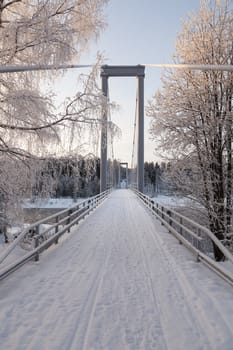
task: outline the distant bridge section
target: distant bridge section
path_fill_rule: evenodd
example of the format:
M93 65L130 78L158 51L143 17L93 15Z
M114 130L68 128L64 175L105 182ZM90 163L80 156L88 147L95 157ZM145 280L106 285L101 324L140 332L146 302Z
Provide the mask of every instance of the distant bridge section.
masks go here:
M108 77L137 77L138 87L138 113L137 117L138 129L138 137L137 172L137 187L139 191L143 192L144 178L144 88L145 66L141 65L131 66L112 66L104 65L101 67L102 89L103 94L107 99L108 93ZM108 118L107 111L106 107L103 111L102 119L101 142L101 152L100 175L100 192L107 190L107 122Z

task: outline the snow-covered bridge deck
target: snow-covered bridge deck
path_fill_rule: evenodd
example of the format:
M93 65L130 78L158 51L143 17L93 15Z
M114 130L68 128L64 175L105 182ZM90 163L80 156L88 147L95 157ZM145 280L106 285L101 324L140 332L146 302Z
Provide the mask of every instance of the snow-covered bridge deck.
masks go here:
M68 238L42 255L39 263L31 262L5 280L0 285L0 348L10 350L54 350L91 350L106 349L110 350L169 349L173 350L194 349L233 349L233 289L198 262L195 262L195 258L167 232L165 228L149 214L131 191L119 190L112 193L109 198L89 217L80 224L78 230L72 232Z

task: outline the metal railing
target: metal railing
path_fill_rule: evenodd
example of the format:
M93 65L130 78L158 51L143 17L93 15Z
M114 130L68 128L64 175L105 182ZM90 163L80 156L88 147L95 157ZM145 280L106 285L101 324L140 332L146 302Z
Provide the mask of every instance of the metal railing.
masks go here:
M111 189L110 189L86 200L82 202L36 222L25 228L0 256L0 264L7 258L17 245L26 241L31 243L31 250L27 253L10 264L0 269L0 281L29 261L34 259L35 261L39 261L39 254L48 248L53 244L57 244L61 236L65 233L70 231L71 227L75 225L101 203L110 193Z
M233 273L222 266L222 265L214 260L213 245L214 243L223 254L227 260L229 260L233 265L233 255L229 251L208 228L202 226L190 219L182 215L175 211L160 204L141 192L134 188L131 188L134 192L146 206L161 222L168 230L171 233L178 239L178 241L191 251L196 257L197 261L201 261L221 277L233 286Z

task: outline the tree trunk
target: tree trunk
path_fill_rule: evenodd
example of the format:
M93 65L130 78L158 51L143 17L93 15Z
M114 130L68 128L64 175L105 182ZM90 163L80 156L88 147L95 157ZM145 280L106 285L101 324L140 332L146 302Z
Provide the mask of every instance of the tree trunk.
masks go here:
M209 216L210 228L211 232L214 233L214 234L220 241L224 239L223 229L222 224L215 215L211 215ZM225 260L225 256L224 255L216 245L213 241L214 256L216 261L223 261Z

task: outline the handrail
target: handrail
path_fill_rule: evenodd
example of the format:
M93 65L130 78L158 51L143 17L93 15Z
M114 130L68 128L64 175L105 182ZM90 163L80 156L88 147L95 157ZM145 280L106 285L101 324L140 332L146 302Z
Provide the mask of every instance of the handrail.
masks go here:
M107 197L111 190L112 189L108 189L108 190L88 199L81 202L73 206L58 212L36 222L30 225L19 234L19 235L10 245L3 253L0 257L0 263L4 261L7 257L18 244L21 241L26 237L30 230L35 229L35 247L33 250L17 260L17 261L4 268L0 272L0 280L10 273L14 271L25 263L33 258L38 259L40 253L54 243L58 243L58 238L62 235L67 231L69 232L70 228L79 221L86 215L103 201ZM42 232L39 232L40 225L45 224L53 219L57 221ZM37 243L39 238L43 237L45 240L45 234L55 229L55 233L54 233L40 244ZM63 228L59 229L59 225L66 223ZM64 215L66 215L65 217L59 218Z
M3 253L0 257L0 265L5 259L18 244L29 232L29 231L42 224L46 223L51 220L55 218L59 215L59 216L64 214L69 211L71 207L66 209L65 209L57 213L53 214L48 217L42 219L32 224L31 224L20 233L9 246ZM80 207L78 206L82 204L86 201L82 201L82 202L73 206L73 208Z
M229 284L233 285L233 274L218 263L205 253L200 250L199 245L195 246L192 241L185 238L173 225L175 223L178 228L187 232L199 242L204 238L193 232L188 228L184 226L184 221L185 221L206 235L220 250L229 261L233 264L233 256L226 248L208 228L204 227L190 219L169 208L160 205L160 204L136 189L132 189L135 193L143 202L146 206L177 239L193 253L196 257L198 261L200 260L216 273L226 280ZM182 223L178 222L171 214L172 214L178 218L180 218Z
M182 215L171 209L168 210L181 218L192 225L199 229L203 232L207 234L207 235L211 240L211 241L215 243L216 245L228 260L230 260L233 264L233 256L225 247L217 237L207 228L201 225L186 217Z
M8 276L10 274L15 271L26 263L34 258L37 262L39 259L38 260L40 252L41 253L48 248L53 244L58 242L59 237L67 231L72 226L79 220L87 214L90 210L91 209L87 209L87 210L69 224L59 231L56 234L45 241L37 247L23 256L19 258L15 261L9 265L0 270L0 280L2 280Z

